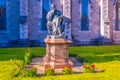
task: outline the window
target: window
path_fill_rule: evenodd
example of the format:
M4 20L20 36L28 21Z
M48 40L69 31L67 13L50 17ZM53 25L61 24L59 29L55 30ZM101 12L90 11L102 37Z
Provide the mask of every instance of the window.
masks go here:
M51 0L42 0L42 25L40 30L42 31L47 30L46 22L47 22L46 16L49 10L50 10L50 6Z
M89 9L88 4L89 6L89 0L82 0L82 2L81 6L82 4L81 8L82 6L81 11L81 25L80 30L83 31L88 31L89 29L89 18L88 14L89 16L88 12L89 14Z
M117 31L120 31L120 1L118 0L117 0L116 5L116 19L115 24L116 22L115 26L115 30Z
M6 9L5 2L6 1L2 0L0 2L0 30L5 30L6 28Z

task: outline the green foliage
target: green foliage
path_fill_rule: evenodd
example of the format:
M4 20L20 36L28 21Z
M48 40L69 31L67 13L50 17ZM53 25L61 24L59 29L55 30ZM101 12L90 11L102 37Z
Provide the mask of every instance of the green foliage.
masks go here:
M54 68L51 67L51 66L48 66L47 68L46 66L45 73L46 76L50 76L54 75Z
M28 69L27 76L30 77L36 76L36 69L30 69L29 71Z
M93 64L89 65L91 64L86 64L88 65L83 65L83 72L88 73L94 73L95 71L95 65Z
M24 58L25 64L29 64L31 62L33 55L30 51L30 49L27 49L29 50L25 53Z
M70 56L75 55L79 56L80 60L82 58L84 63L84 60L89 61L87 62L93 63L101 70L105 70L104 72L98 73L88 73L76 74L68 75L54 76L30 77L26 77L20 76L21 75L21 71L20 71L19 76L16 77L13 76L15 65L12 64L10 60L11 59L15 58L19 65L23 65L24 57L24 52L29 48L0 48L0 80L119 80L120 78L119 73L120 75L120 56L119 58L120 52L120 45L111 45L109 46L87 46L71 47L69 48ZM31 53L34 53L34 56L44 56L45 54L45 47L31 47L30 50ZM27 71L23 71L23 73L27 73Z
M81 60L81 57L83 59L83 63L86 62L93 63L97 63L108 62L118 60L120 61L120 58L117 57L117 55L120 55L120 45L112 45L108 46L86 46L72 47L69 48L70 56L71 54L74 55L72 54L79 56Z
M23 63L22 63L19 61L15 59L11 59L10 61L10 65L14 66L12 68L11 74L15 77L19 76L19 75L21 72L23 68Z
M36 75L36 71L38 70L31 68L33 69L28 70L24 70L21 75L25 77L35 77Z
M62 71L63 74L72 74L73 72L72 68L69 66L62 66L63 70Z
M23 48L0 48L0 61L9 61L9 60L14 58L18 60L24 60L24 57L22 56L24 56L27 49L29 48L31 53L35 53L34 54L35 57L44 56L46 52L44 51L46 51L45 47L23 47L25 48L21 47Z

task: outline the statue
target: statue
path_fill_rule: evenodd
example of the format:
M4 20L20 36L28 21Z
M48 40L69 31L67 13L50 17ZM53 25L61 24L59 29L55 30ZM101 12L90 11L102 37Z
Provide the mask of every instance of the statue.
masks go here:
M46 17L47 19L47 27L49 35L55 36L58 37L62 37L63 39L64 33L64 28L65 26L63 17L61 11L56 9L56 6L53 4L51 4L50 8L51 6L51 9L48 13Z
M62 16L62 14L60 10L57 10L55 5L51 4L51 9L48 13L46 17L47 19L47 27L49 35L46 36L48 37L44 40L46 44L46 54L44 58L43 59L44 64L45 68L49 66L52 66L54 68L60 68L60 66L66 65L73 66L73 63L69 58L68 45L72 43L72 41L71 40L67 40L69 39L70 27L71 27L69 23L71 22L69 20L67 21L68 18L64 16Z

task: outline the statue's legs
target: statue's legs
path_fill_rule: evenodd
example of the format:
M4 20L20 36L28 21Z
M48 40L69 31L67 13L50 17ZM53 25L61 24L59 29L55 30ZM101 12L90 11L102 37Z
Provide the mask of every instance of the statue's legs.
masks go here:
M61 36L61 30L59 26L58 29L58 35Z
M48 22L47 24L48 34L51 34L52 28L52 22Z

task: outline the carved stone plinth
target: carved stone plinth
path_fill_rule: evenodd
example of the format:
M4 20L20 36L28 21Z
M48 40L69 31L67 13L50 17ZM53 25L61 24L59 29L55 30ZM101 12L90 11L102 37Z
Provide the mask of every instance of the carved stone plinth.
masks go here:
M69 54L68 47L70 43L71 45L72 41L71 40L59 39L51 39L47 38L44 40L46 44L46 54L44 58L43 57L43 62L45 67L50 66L52 66L54 68L60 68L65 65L73 66L73 64L69 59Z

